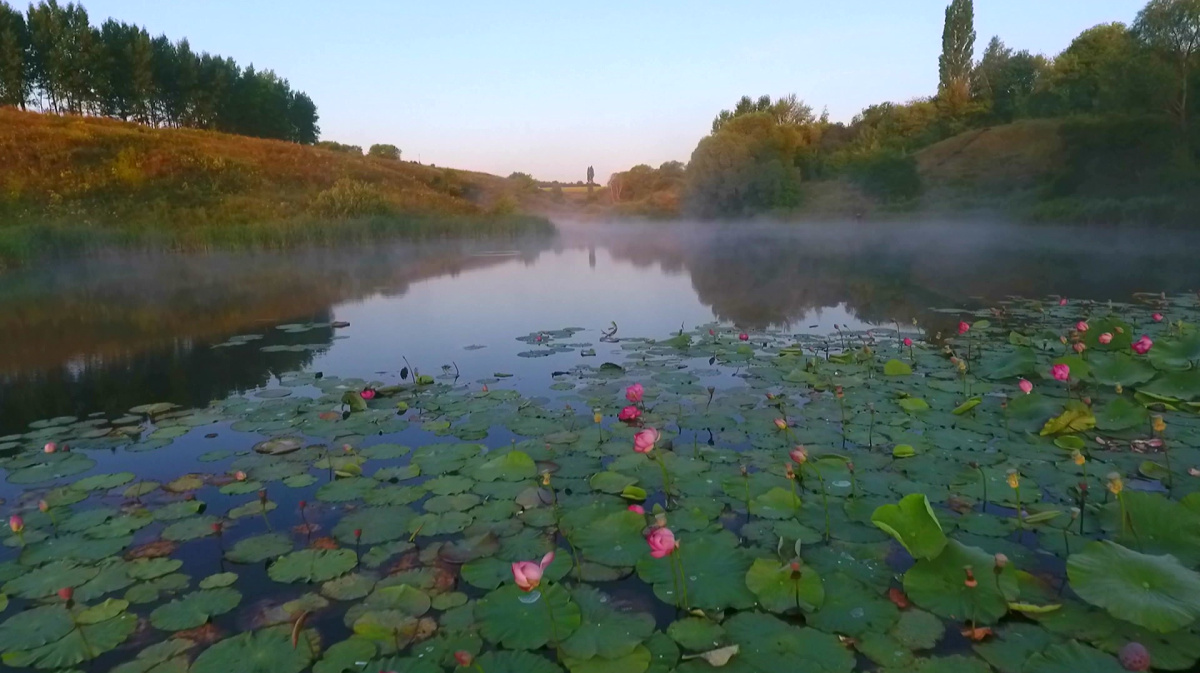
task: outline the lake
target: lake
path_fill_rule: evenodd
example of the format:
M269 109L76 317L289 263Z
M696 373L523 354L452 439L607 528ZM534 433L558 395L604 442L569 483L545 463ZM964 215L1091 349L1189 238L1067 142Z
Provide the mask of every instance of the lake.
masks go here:
M993 662L972 640L1078 637L1101 649L1056 653L1076 668L1160 618L1153 603L1130 626L1097 609L1110 609L1085 580L1063 610L1115 624L1105 637L1085 638L1071 623L1043 629L1010 614L1018 579L986 566L998 551L1050 583L1062 580L1065 558L1100 537L1132 545L1127 528L1193 492L1179 466L1200 455L1187 403L1196 400L1187 329L1167 326L1195 316L1200 235L971 224L781 226L755 222L721 225L563 223L557 237L382 244L360 248L171 255L127 252L38 265L0 277L0 496L6 515L21 511L27 528L0 549L0 582L12 601L0 621L25 608L52 634L35 639L13 622L0 624L0 650L16 668L107 670L122 661L181 667L203 650L192 671L220 671L253 649L275 653L263 673L362 671L364 663L442 671L459 649L478 655L485 671L558 671L554 656L573 673L672 671L680 655L740 644L743 671L761 670L754 640L777 629L794 655L811 650L827 671L912 663L932 655ZM936 554L904 535L921 520L873 526L876 508L923 489L943 520ZM1101 408L1100 428L1139 452L1088 448L1096 418L1040 435L1041 426L1086 396ZM1145 385L1151 413L1174 403L1166 425L1180 434L1174 468L1149 440L1147 410L1122 402ZM558 552L540 589L519 596L507 564L551 550ZM1134 515L1071 490L1081 480L1100 494L1112 469L1129 479ZM656 565L644 548L657 506L681 539L679 551ZM973 564L990 597L930 587ZM76 588L70 605L108 606L83 627L54 595L61 585ZM651 454L632 453L635 432L654 425L663 433ZM1021 582L1021 603L1062 601L1056 594ZM1161 344L1150 356L1128 354L1143 330ZM814 458L786 470L789 446L807 444ZM1048 372L1064 356L1076 372L1060 386ZM696 615L686 620L673 607L690 585ZM994 626L998 634L959 635L964 623ZM627 385L645 383L647 400L630 405ZM1066 511L1074 503L1090 520L1071 529ZM861 638L889 632L850 650L833 635ZM1016 376L1033 379L1038 392L1021 399ZM884 597L901 573L908 598ZM1168 539L1140 551L1181 553ZM1095 341L1101 328L1116 331L1113 343ZM709 670L691 658L678 671ZM930 412L895 403L917 398ZM1023 498L1009 472L1027 479ZM1076 475L1066 456L1088 461ZM642 502L647 520L624 506ZM626 406L640 419L617 421Z

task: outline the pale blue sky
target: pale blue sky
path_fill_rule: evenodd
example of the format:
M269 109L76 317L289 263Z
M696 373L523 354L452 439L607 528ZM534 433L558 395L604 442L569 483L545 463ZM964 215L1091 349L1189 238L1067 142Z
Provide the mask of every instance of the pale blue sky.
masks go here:
M833 119L846 121L871 102L905 100L934 92L945 0L652 0L584 2L321 0L83 0L95 25L109 16L144 25L151 33L190 38L193 48L233 57L240 63L270 68L313 97L319 108L323 138L358 144L388 142L400 146L408 159L505 175L517 169L544 179L580 180L591 163L599 180L635 164L687 159L716 113L742 95L795 93L818 109L827 107ZM1013 47L1054 55L1084 28L1110 21L1130 22L1145 0L976 0L977 55L993 33Z

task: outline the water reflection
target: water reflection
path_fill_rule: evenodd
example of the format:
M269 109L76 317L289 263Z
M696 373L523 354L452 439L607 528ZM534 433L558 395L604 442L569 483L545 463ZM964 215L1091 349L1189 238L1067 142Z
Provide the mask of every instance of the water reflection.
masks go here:
M405 356L431 372L453 363L468 381L504 370L528 388L546 384L549 374L579 363L553 358L531 361L515 357L525 346L512 338L539 329L581 326L580 341L597 342L600 330L617 321L621 336L658 336L716 319L750 329L779 325L795 331L829 331L835 323L856 326L916 321L929 330L941 329L951 319L928 310L1017 295L1063 294L1077 299L1128 299L1135 291L1182 291L1200 285L1200 269L1190 257L1200 238L1193 236L948 224L897 227L827 226L818 227L658 225L577 226L565 223L557 239L450 242L351 249L177 257L124 255L35 269L0 278L0 434L45 416L121 410L148 401L167 400L193 405L265 384L275 374L302 367L362 377L397 369ZM281 323L350 321L346 331L325 327L294 335L274 328ZM263 334L263 340L234 348L211 349L232 335ZM316 343L314 350L263 352L263 346Z

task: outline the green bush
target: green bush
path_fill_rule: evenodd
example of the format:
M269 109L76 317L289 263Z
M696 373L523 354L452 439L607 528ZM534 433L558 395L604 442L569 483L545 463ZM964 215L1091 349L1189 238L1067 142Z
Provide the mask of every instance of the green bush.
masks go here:
M852 162L848 168L851 177L863 190L873 197L888 203L912 200L920 196L922 185L915 159L910 155L898 152L883 151L868 155Z
M400 160L401 156L401 150L394 145L388 144L373 144L368 151L368 156L393 160Z
M325 218L340 219L386 214L390 209L387 201L381 192L375 186L359 181L344 178L339 180L331 187L317 194L312 201L311 209L314 214Z

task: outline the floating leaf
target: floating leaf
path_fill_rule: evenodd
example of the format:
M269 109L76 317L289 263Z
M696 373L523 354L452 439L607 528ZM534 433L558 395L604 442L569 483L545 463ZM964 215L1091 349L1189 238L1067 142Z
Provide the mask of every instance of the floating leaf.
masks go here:
M884 374L887 376L906 376L911 375L913 371L911 366L907 363L896 359L890 359L884 366Z
M225 552L225 557L234 563L253 564L276 558L291 551L294 543L285 535L280 533L269 533L240 540Z
M994 623L1008 611L1008 603L1018 597L1016 573L1013 565L1009 564L998 575L993 572L995 565L995 556L975 547L970 547L950 539L940 555L930 559L921 559L904 574L904 588L907 595L914 603L942 617L958 620L973 620L985 624ZM968 582L967 568L977 575L974 587Z
M1071 555L1068 560L1067 569L1071 587L1085 601L1109 611L1113 616L1161 633L1173 631L1191 624L1200 613L1200 574L1186 568L1170 555L1153 556L1134 551L1108 540L1089 543L1083 551Z
M790 564L781 564L777 561L768 559L756 559L745 576L746 585L756 596L762 607L772 612L783 613L793 610L812 612L821 607L825 599L825 589L817 570L798 562L794 567Z
M902 498L898 504L889 504L878 507L872 515L871 522L898 541L916 558L932 559L941 553L946 544L947 539L937 518L925 494L914 493Z
M290 627L274 627L257 631L242 633L214 644L200 654L190 668L189 673L229 673L233 671L240 673L299 673L310 665L313 649L307 633L301 633L302 643L298 646L292 645Z
M533 603L522 602L523 591L511 583L489 593L476 603L475 612L483 637L489 641L509 649L536 650L549 643L552 637L567 639L581 625L581 612L579 606L571 601L568 592L559 585L542 585L540 599ZM550 613L554 613L554 629L551 628ZM547 609L543 601L550 601L553 609Z
M290 553L277 559L268 569L268 574L272 580L279 582L323 582L345 574L355 567L357 560L354 550L346 549L306 549Z
M160 630L177 631L198 627L208 622L211 617L229 612L241 601L241 593L229 587L196 591L156 608L150 615L151 624Z

